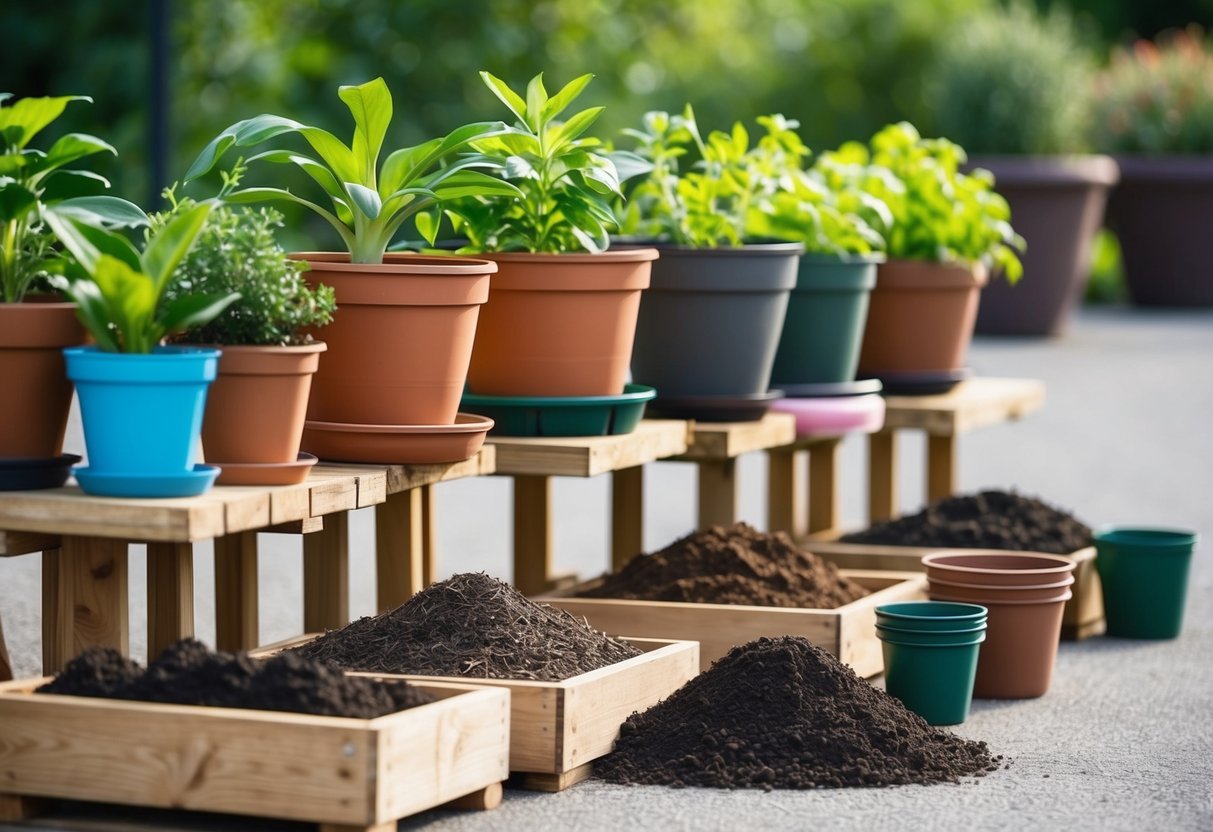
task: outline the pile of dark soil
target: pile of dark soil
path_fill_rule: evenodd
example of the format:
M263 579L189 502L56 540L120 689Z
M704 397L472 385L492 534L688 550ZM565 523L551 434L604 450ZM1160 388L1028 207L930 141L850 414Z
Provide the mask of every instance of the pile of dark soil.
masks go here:
M619 572L605 577L601 583L578 594L584 597L829 609L839 607L869 594L868 590L840 574L836 566L797 546L786 533L764 534L743 522L729 526L714 526L679 539L659 552L633 557Z
M935 502L916 514L878 524L866 530L841 537L843 542L952 548L981 548L1032 551L1059 554L1068 554L1091 545L1091 529L1071 515L1036 499L1014 493L993 490L971 495L958 495Z
M185 639L166 649L146 670L111 648L89 648L37 692L44 693L205 706L267 710L370 719L433 701L427 693L403 682L381 682L359 677L346 677L340 670L296 655L284 654L256 662L244 654L213 652L197 640Z
M352 670L437 676L559 681L641 655L641 651L626 642L605 635L565 611L531 601L506 584L482 573L464 573L428 587L394 610L354 622L291 651L303 656Z
M612 783L727 788L800 789L956 782L963 776L981 776L996 769L1002 757L992 757L986 743L969 741L931 726L892 697L872 687L836 659L800 637L764 638L736 648L664 701L627 719L613 753L595 763L594 775Z

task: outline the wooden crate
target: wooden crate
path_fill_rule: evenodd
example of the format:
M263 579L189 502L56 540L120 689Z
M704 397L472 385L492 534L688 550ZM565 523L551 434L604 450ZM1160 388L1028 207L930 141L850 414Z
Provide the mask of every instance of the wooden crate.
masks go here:
M812 535L801 542L814 553L831 561L844 569L863 569L907 571L923 571L921 560L926 554L941 551L941 547L917 547L838 542L839 533L829 532L820 535ZM1096 551L1094 547L1088 547L1067 555L1076 562L1072 599L1066 604L1062 627L1062 639L1079 640L1104 633L1105 625L1102 591L1095 563ZM988 550L1006 555L1007 550Z
M882 650L875 631L875 608L881 604L925 598L926 581L924 575L844 570L846 574L873 593L837 609L815 609L568 597L598 583L594 580L560 594L545 595L535 599L564 609L606 632L639 632L664 638L698 640L700 668L704 670L734 647L764 636L800 635L834 655L867 678L883 672Z
M394 831L397 819L451 802L471 808L492 808L500 802L500 784L508 775L509 694L502 690L445 682L428 682L420 686L440 699L435 702L372 720L326 717L278 712L171 705L32 693L46 678L0 684L0 821L28 816L43 797L247 815L318 823L325 832Z

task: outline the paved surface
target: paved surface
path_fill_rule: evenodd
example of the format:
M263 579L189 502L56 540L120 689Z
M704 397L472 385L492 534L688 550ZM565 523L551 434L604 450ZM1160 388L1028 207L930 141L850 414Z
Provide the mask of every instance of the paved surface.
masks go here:
M1183 637L1167 644L1100 639L1062 645L1052 691L1040 700L1010 703L978 702L960 733L983 740L1013 761L1010 768L960 786L770 794L610 787L591 782L553 796L510 791L502 808L488 814L428 813L401 826L439 830L538 829L910 829L1213 829L1213 499L1213 314L1106 310L1085 313L1067 337L1058 341L978 340L970 359L978 374L1043 378L1048 384L1048 405L1020 425L986 429L962 439L960 482L964 489L1013 486L1071 509L1088 522L1170 524L1196 528L1205 538L1196 558ZM440 490L440 542L445 572L479 568L501 576L509 573L509 488L504 480L447 483ZM567 481L557 487L559 568L595 574L608 563L605 481ZM262 554L263 641L290 636L300 629L301 568L297 541L275 537ZM34 557L0 561L0 608L19 673L36 672L38 561ZM646 546L652 549L689 530L694 522L693 481L689 465L650 465ZM370 513L354 516L352 611L357 615L372 611ZM844 445L842 472L850 476L843 505L847 526L862 525L863 444L852 439ZM177 828L283 828L277 825L147 814L110 816L114 829L155 821ZM743 516L757 525L763 524L763 461L743 460ZM907 508L922 502L920 443L904 442L902 501ZM203 639L213 634L210 559L200 547L197 560L197 606ZM143 558L133 558L131 607L136 655L143 649ZM38 822L42 828L86 828L70 813Z

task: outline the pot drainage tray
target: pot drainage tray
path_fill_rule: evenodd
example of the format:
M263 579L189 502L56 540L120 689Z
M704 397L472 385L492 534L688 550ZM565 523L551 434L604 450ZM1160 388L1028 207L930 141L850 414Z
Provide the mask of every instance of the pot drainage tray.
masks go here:
M770 410L794 414L798 439L818 436L836 436L852 432L872 433L880 430L884 423L885 403L881 396L874 394L869 395L827 398L787 398L774 403Z
M82 460L79 455L66 454L53 458L0 458L0 491L38 490L62 487L66 482L72 466Z
M644 414L647 403L657 395L654 388L637 384L628 384L621 395L611 396L538 397L526 396L494 396L465 393L461 405L490 417L496 422L492 435L522 437L561 437L619 435L631 433L636 428Z
M210 488L219 474L219 468L213 465L197 464L192 471L168 474L119 473L96 471L86 467L73 468L73 473L82 490L88 494L97 496L135 498L165 498L198 496Z
M336 461L389 464L434 464L459 462L473 457L482 447L485 437L494 424L492 419L470 413L458 413L453 425L371 425L310 421L305 422L302 444L307 451L323 459Z
M776 383L776 387L784 392L786 398L826 398L858 396L881 392L882 386L880 379L873 378L842 382L814 383Z
M748 395L690 396L658 396L650 406L650 414L677 419L692 419L707 422L759 421L765 416L773 402L782 398L785 394L780 390L770 390L764 393Z
M970 367L956 369L907 373L874 373L875 377L883 384L883 395L935 395L947 393L960 383L973 375Z
M319 460L314 454L300 453L295 461L284 463L240 463L214 462L222 469L216 484L223 485L255 485L274 486L299 484L305 481L311 469Z

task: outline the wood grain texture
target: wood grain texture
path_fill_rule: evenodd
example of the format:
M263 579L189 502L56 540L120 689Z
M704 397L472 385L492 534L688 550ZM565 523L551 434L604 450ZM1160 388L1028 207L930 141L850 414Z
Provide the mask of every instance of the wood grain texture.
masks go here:
M713 525L730 525L737 521L738 484L736 473L736 461L731 459L703 460L697 463L697 506L698 528L703 529Z
M932 503L950 496L956 492L957 472L958 461L957 456L957 439L956 435L940 436L928 434L926 453L926 488L927 502Z
M612 478L612 508L611 549L612 569L616 571L634 556L644 551L644 469L642 465L613 472Z
M769 450L767 454L768 464L767 528L771 531L784 531L795 537L805 534L808 527L805 509L807 489L800 462L800 454L792 447Z
M259 579L258 572L259 556L256 532L240 532L217 538L214 542L214 571L216 630L216 647L221 650L234 651L251 649L259 644Z
M890 519L897 515L896 483L897 479L896 433L890 429L871 433L868 438L868 515L870 524Z
M571 770L556 774L533 772L516 772L510 779L510 785L526 790L553 793L560 792L588 779L592 776L593 764L588 763Z
M552 576L553 550L553 538L551 514L551 482L548 476L516 476L514 480L513 511L514 522L513 535L514 569L514 585L525 594L539 593L547 590Z
M166 648L180 639L194 635L193 543L149 543L147 549L147 643L148 661L153 660Z
M32 532L0 531L0 557L17 556L39 552L49 549L57 549L60 544L60 536L53 534L45 534Z
M424 548L423 507L422 488L390 494L384 503L375 507L376 549L376 611L383 612L401 605L424 586L423 552Z
M304 588L304 626L307 631L321 631L340 628L349 622L349 540L348 513L342 512L326 517L324 529L304 537L303 556Z
M809 480L808 531L815 532L836 528L840 525L840 484L838 478L838 453L841 440L833 439L816 444L809 452Z
M977 428L1023 417L1041 408L1045 400L1045 386L1042 381L1030 379L974 378L961 383L948 393L930 396L886 396L885 428L889 429L910 428L921 429L935 435L953 435Z
M681 458L688 460L711 460L732 459L746 453L788 445L796 441L795 418L791 413L768 413L759 421L720 423L698 422L694 424L691 443Z
M625 435L592 437L553 437L535 438L489 437L488 442L496 451L496 470L497 474L588 477L641 465L653 461L677 456L688 451L690 423L679 420L642 420L634 432Z
M0 682L10 681L13 678L12 665L10 656L4 634L2 616L0 616Z
M55 579L52 613L56 618L50 623L49 640L44 641L44 669L57 671L86 647L94 645L111 647L129 656L127 545L126 541L70 536L64 536L51 570ZM49 635L44 626L44 639Z

